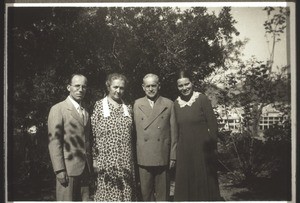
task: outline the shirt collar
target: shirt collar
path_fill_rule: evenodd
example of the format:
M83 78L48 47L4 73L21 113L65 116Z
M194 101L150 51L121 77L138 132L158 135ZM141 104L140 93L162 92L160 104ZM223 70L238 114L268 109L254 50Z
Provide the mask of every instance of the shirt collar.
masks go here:
M82 105L78 104L70 95L68 97L70 101L71 101L75 108L77 110L82 107L80 106Z
M154 104L156 102L148 98L146 99L150 102L148 103L153 103Z
M146 95L146 97L150 104L151 103L153 102L154 104L158 99L160 96L159 95L154 99L156 100L153 100L149 99Z
M107 117L111 116L110 115L110 111L108 103L108 99L107 96L103 99L102 103L103 107L103 114L104 118ZM122 104L124 115L125 116L130 117L129 110L128 112L128 107L125 105L123 101L122 100Z

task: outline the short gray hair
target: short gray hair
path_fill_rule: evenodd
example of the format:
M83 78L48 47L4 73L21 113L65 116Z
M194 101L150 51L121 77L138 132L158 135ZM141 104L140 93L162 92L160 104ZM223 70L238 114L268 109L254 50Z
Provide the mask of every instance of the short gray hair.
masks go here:
M143 79L143 83L144 81L144 80L150 77L152 77L157 80L157 83L159 83L159 78L156 74L150 73L148 74L146 74Z

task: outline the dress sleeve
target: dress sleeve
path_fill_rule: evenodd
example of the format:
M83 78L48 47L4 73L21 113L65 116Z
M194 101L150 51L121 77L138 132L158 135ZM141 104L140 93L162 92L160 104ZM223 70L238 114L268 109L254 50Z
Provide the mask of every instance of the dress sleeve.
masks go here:
M178 139L178 127L177 125L175 111L174 104L172 101L171 112L170 120L171 136L171 148L170 159L172 160L176 160L177 143Z
M201 102L202 106L206 121L207 121L208 126L209 130L209 134L210 134L214 142L216 143L217 141L218 127L217 120L212 107L211 102L208 98L207 96L203 95L201 98Z

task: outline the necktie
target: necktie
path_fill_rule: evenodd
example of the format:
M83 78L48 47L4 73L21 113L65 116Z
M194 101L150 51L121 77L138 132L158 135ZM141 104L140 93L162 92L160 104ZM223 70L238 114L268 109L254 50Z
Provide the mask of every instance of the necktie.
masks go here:
M149 100L151 108L155 107L154 106L154 101L150 100Z

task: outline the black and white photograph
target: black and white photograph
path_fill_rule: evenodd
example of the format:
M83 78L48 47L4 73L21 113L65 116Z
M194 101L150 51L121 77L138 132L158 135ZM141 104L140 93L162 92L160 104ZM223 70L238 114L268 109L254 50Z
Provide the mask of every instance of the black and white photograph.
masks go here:
M143 2L69 3L65 2L45 3L16 3L6 2L4 16L4 148L5 202L26 201L51 201L142 202L159 201L168 202L269 201L296 202L296 49L295 2Z

